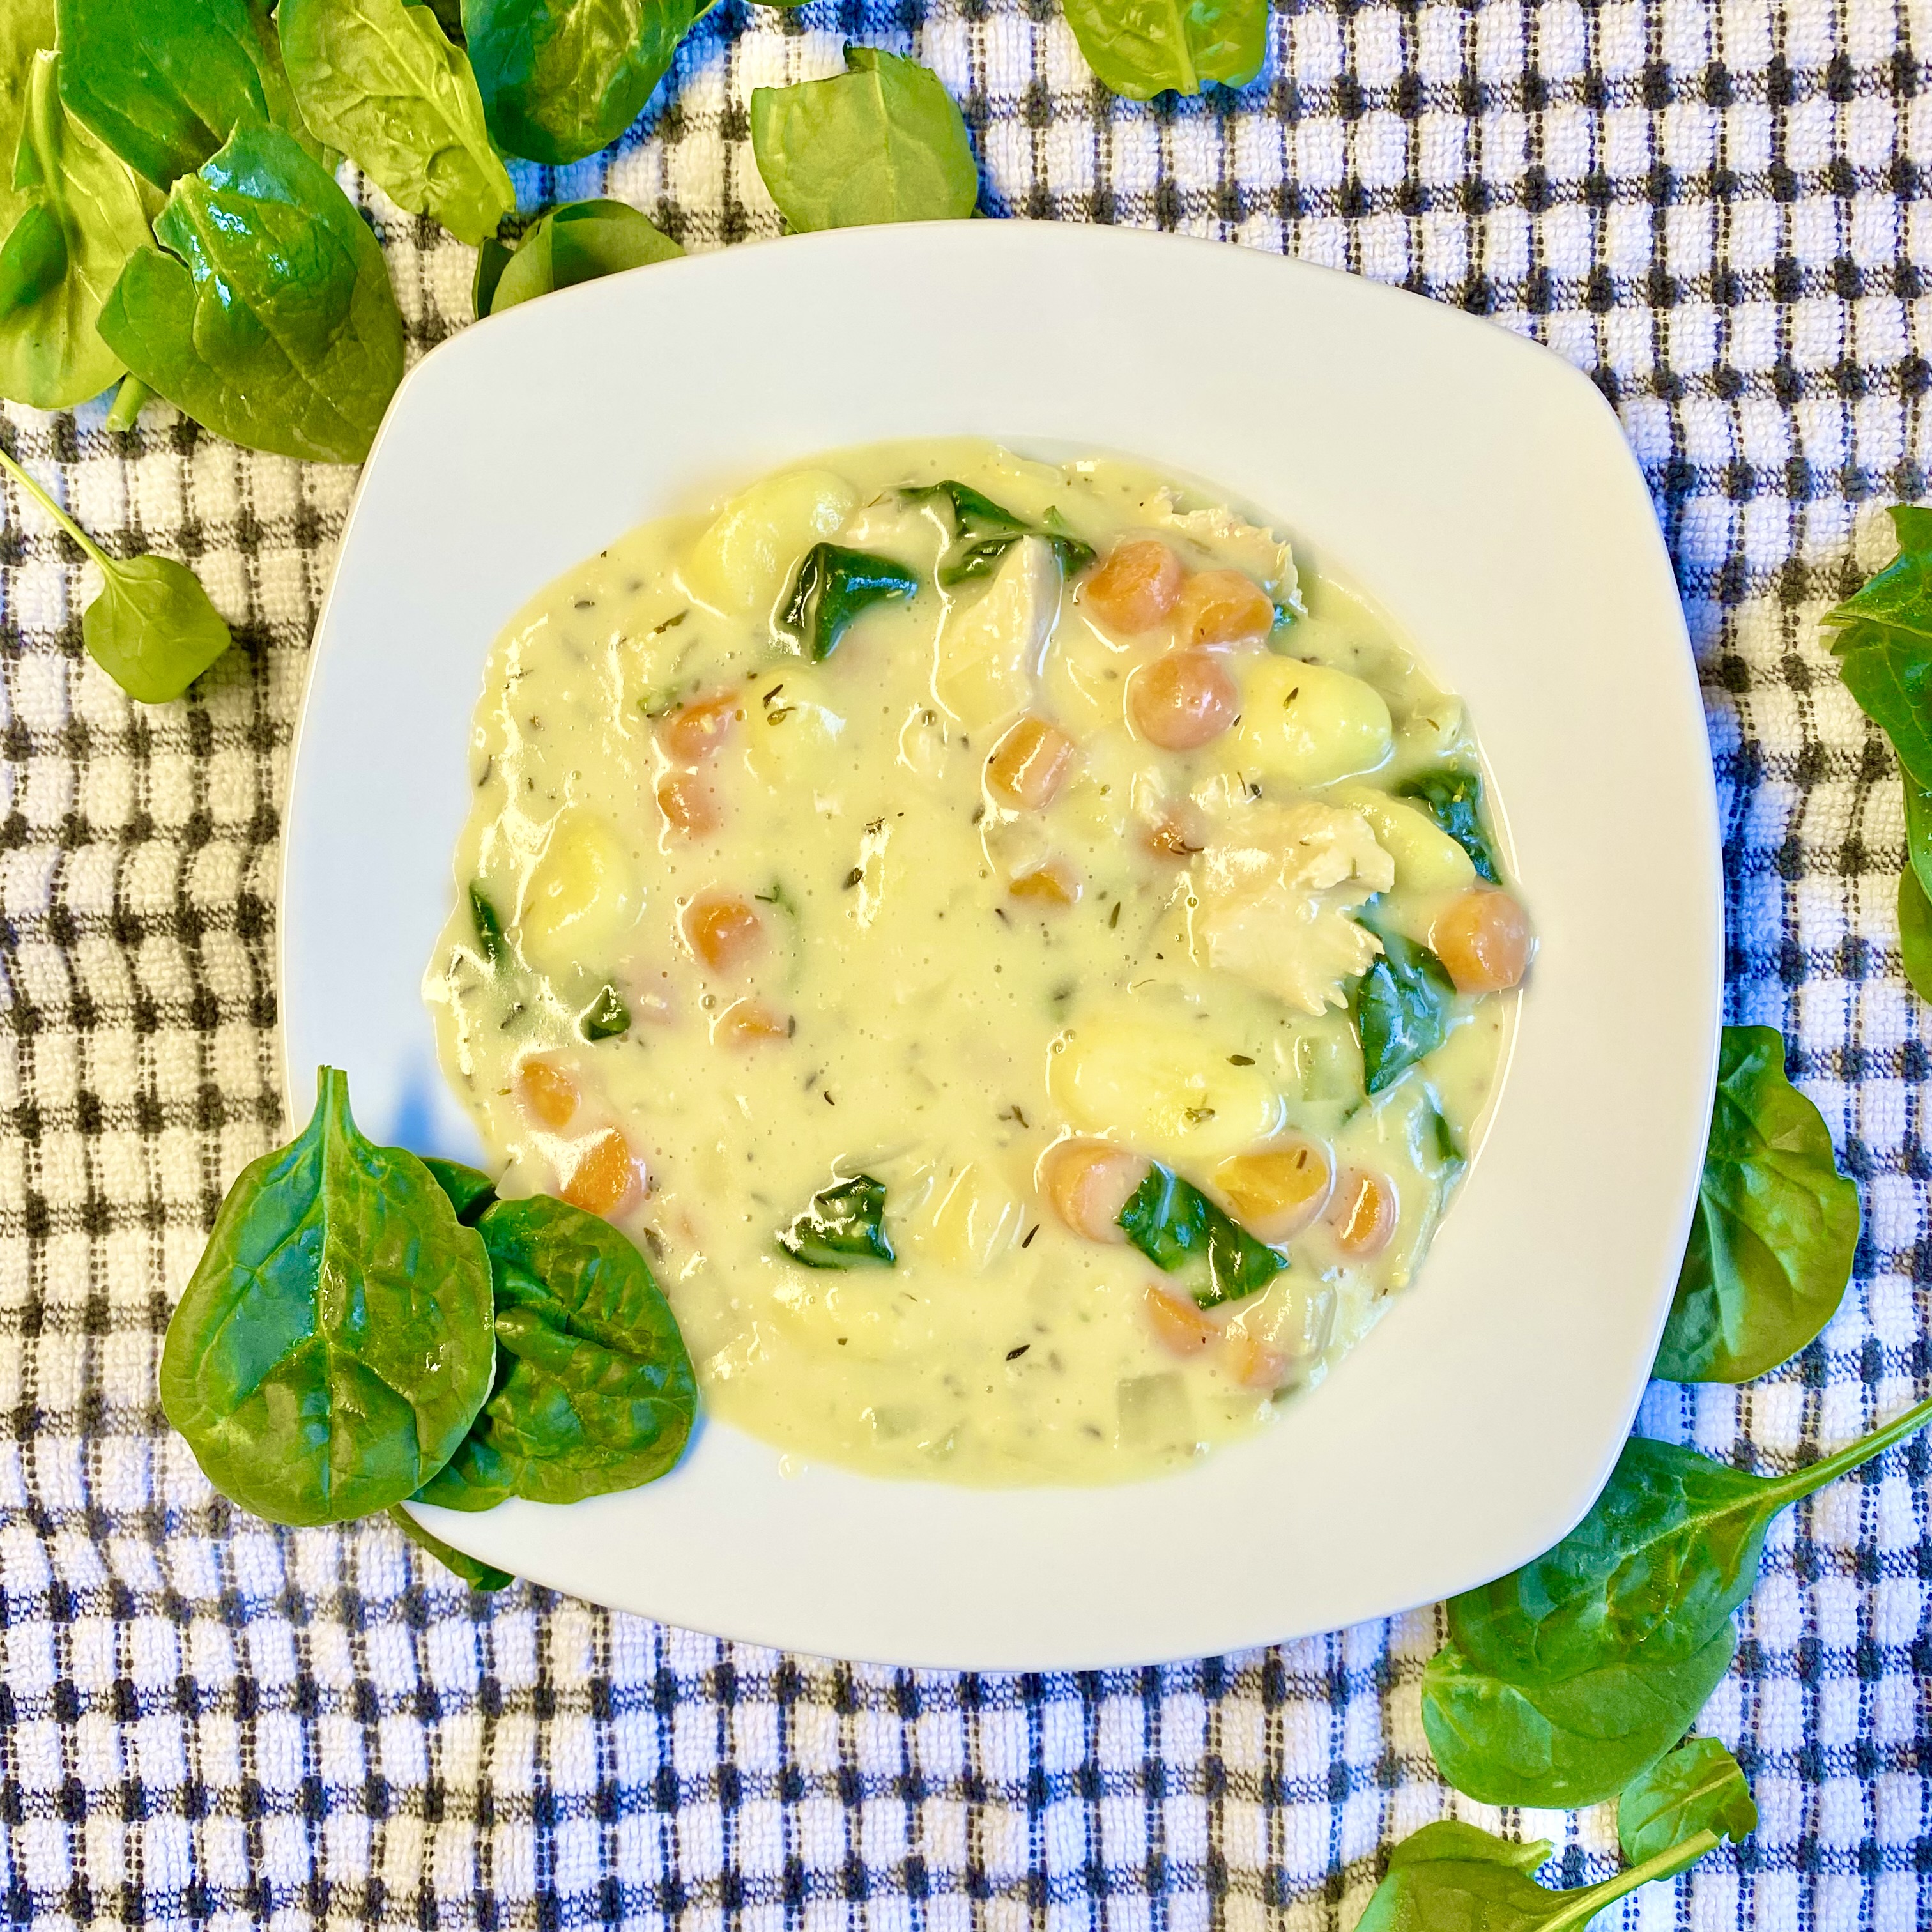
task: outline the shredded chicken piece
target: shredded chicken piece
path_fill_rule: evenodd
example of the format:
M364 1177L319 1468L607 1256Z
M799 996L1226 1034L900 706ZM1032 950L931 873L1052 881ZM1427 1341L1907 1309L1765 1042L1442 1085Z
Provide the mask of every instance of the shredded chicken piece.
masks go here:
M1365 971L1382 949L1375 935L1348 915L1372 896L1393 887L1395 862L1378 844L1365 818L1354 811L1312 801L1287 806L1259 806L1231 820L1202 852L1195 866L1199 905L1194 916L1195 944L1213 969L1229 972L1312 1016L1346 1004L1346 982Z
M1290 547L1269 530L1245 521L1222 505L1182 513L1172 494L1164 492L1154 504L1150 527L1169 530L1196 542L1213 553L1215 562L1229 564L1255 578L1276 602L1291 608L1300 608L1298 572Z

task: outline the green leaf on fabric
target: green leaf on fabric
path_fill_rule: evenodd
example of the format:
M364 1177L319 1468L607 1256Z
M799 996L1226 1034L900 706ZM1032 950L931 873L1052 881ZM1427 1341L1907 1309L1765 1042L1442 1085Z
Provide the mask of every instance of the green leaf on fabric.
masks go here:
M68 409L97 394L120 376L122 364L96 330L97 318L127 260L150 239L146 194L128 166L64 110L59 90L60 56L44 51L36 56L28 77L26 112L12 166L13 184L26 203L0 250L0 395L41 409Z
M398 1504L386 1511L390 1520L410 1541L425 1551L460 1580L480 1592L493 1594L511 1586L516 1579L509 1573L456 1550L431 1532Z
M448 1199L460 1222L472 1226L496 1198L493 1180L482 1172L465 1164L436 1156L424 1156L424 1164Z
M1397 933L1372 927L1384 950L1356 983L1351 996L1351 1014L1363 1052L1366 1091L1371 1096L1382 1091L1444 1042L1455 994L1454 982L1442 963L1430 949Z
M1470 857L1479 877L1493 885L1502 883L1500 866L1482 814L1483 786L1480 772L1465 767L1448 766L1425 771L1396 788L1396 796L1417 800L1427 809L1442 829L1460 844Z
M1266 58L1269 0L1066 0L1066 16L1088 63L1108 90L1126 98L1144 101L1166 91L1198 95L1210 81L1240 87L1255 80Z
M1909 866L1917 874L1921 886L1932 892L1932 791L1918 786L1907 773L1904 776L1904 785Z
M479 260L476 288L477 314L496 314L530 299L609 274L676 258L684 254L680 245L656 227L642 212L620 201L599 199L563 205L548 212L526 232L514 252L498 256L489 248Z
M595 1216L546 1196L490 1204L474 1222L488 1253L494 1297L496 1359L494 1384L470 1431L448 1462L421 1487L420 1500L464 1510L485 1510L513 1496L556 1504L638 1486L668 1472L681 1456L696 1419L695 1376L673 1314L642 1256L622 1234Z
M1769 1028L1725 1028L1696 1214L1654 1372L1666 1380L1736 1383L1751 1379L1782 1363L1812 1341L1838 1310L1849 1280L1861 1226L1857 1186L1838 1171L1829 1131L1815 1105L1786 1079L1783 1036Z
M1921 998L1932 1001L1932 902L1916 872L1909 865L1900 874L1896 910L1900 937L1901 964L1908 980Z
M752 137L757 165L766 188L792 230L801 232L891 222L964 218L973 214L979 195L979 173L970 138L958 109L935 74L915 62L882 50L848 45L846 73L818 81L754 90L751 106Z
M806 1267L818 1269L847 1269L862 1266L896 1264L896 1256L884 1222L886 1191L883 1183L868 1175L861 1174L819 1190L791 1222L776 1237L782 1252Z
M58 0L62 92L67 106L130 166L160 188L203 165L242 125L269 122L296 140L320 164L324 151L304 125L282 65L280 47L268 7L245 0Z
M400 0L280 0L276 20L290 80L304 118L316 134L338 148L401 207L431 215L460 242L478 245L515 206L514 190L489 140L480 94L468 59L446 38L430 8Z
M0 8L0 236L9 234L32 197L14 185L13 168L26 120L29 89L37 53L56 47L56 0L10 0Z
M1148 1174L1120 1211L1117 1223L1132 1244L1165 1273L1186 1272L1195 1276L1190 1289L1196 1305L1205 1309L1244 1298L1262 1289L1289 1264L1281 1252L1259 1242L1196 1188L1161 1163L1152 1162Z
M203 426L244 446L310 460L353 463L364 459L404 370L402 322L380 244L331 176L280 130L257 125L241 128L212 160L176 183L154 229L162 249L139 249L128 261L99 319L101 334L134 374Z
M205 1253L169 1324L160 1369L160 1402L212 1483L234 1502L272 1521L298 1526L335 1522L386 1510L413 1492L458 1449L490 1390L493 1358L490 1269L481 1238L460 1225L440 1187L414 1154L371 1144L354 1126L344 1074L322 1068L315 1114L296 1141L244 1168L223 1204Z
M1826 616L1823 622L1844 682L1862 709L1886 733L1911 784L1932 790L1932 513L1910 506L1897 506L1891 513L1900 547L1898 558Z
M1670 1850L1704 1832L1739 1843L1757 1828L1758 1811L1744 1773L1730 1751L1719 1740L1692 1736L1624 1789L1618 1803L1618 1842L1625 1858L1635 1864Z
M583 158L614 142L636 119L671 63L679 43L705 10L709 0L463 0L462 21L491 136L504 152L540 162L563 165Z
M777 620L778 630L812 659L822 661L832 653L853 622L865 610L880 603L908 600L916 596L920 580L916 573L891 559L827 543L815 544L800 565L782 614Z

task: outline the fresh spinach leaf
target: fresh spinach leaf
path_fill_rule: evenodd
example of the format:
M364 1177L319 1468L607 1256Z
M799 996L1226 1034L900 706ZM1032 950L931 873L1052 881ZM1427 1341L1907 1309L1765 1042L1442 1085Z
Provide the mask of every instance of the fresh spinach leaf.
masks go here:
M788 1256L806 1267L821 1269L847 1269L864 1265L893 1265L897 1258L884 1225L885 1185L869 1175L862 1174L818 1191L789 1226L776 1236L778 1246Z
M480 95L469 61L446 37L430 8L400 0L280 0L276 20L289 77L304 118L317 134L341 150L400 206L413 212L428 212L462 242L478 245L515 206L514 190L490 141Z
M340 1522L386 1509L415 1492L458 1449L490 1392L493 1358L490 1268L481 1238L461 1225L430 1172L412 1154L372 1145L354 1126L344 1074L321 1068L314 1115L292 1144L250 1164L228 1192L200 1262L167 1328L159 1376L162 1407L214 1486L239 1504L274 1522L299 1526Z
M512 954L500 912L479 884L472 883L468 890L468 898L478 947L484 963L494 969L512 964Z
M753 91L750 128L755 160L764 183L791 229L800 232L890 222L964 218L974 213L980 184L971 143L960 111L934 73L915 62L880 50L847 45L847 72L827 79Z
M1356 1928L1356 1932L1583 1932L1609 1905L1648 1883L1688 1870L1718 1843L1708 1832L1690 1838L1594 1885L1564 1892L1547 1891L1528 1876L1551 1850L1546 1840L1519 1846L1460 1823L1444 1822L1426 1826L1390 1850L1388 1870Z
M474 1222L488 1256L494 1295L496 1358L494 1384L461 1445L419 1490L420 1500L465 1510L486 1510L512 1496L558 1504L643 1485L669 1472L681 1456L696 1419L695 1376L675 1320L644 1258L623 1235L596 1216L548 1196L494 1202Z
M407 1540L426 1552L472 1588L486 1593L494 1593L509 1586L515 1580L511 1574L457 1550L432 1533L400 1505L391 1506L387 1515Z
M1136 100L1148 100L1166 91L1198 95L1209 81L1240 87L1254 80L1266 58L1268 0L1067 0L1065 14L1084 56L1103 85L1114 94Z
M612 986L606 983L578 1019L578 1030L585 1040L592 1042L625 1035L632 1023L629 1010Z
M614 142L640 114L688 30L706 10L710 0L462 0L463 25L490 134L503 152L536 161L562 165L581 159Z
M176 562L148 556L122 561L110 556L17 463L0 450L0 464L63 529L101 572L104 586L82 610L82 637L91 656L129 695L143 703L160 704L177 698L230 646L230 633L193 573Z
M425 0L447 38L455 45L464 46L466 39L462 19L461 0Z
M1642 1649L1588 1671L1554 1681L1515 1682L1480 1669L1451 1640L1432 1658L1423 1675L1422 1712L1425 1733L1442 1776L1455 1788L1484 1802L1571 1810L1610 1797L1667 1753L1688 1729L1728 1669L1737 1642L1735 1627L1726 1619L1702 1646L1681 1660L1660 1660Z
M435 1156L424 1156L424 1163L449 1200L459 1221L470 1226L496 1200L494 1183L488 1175L467 1165Z
M1371 1096L1382 1091L1444 1042L1455 993L1454 982L1440 961L1430 949L1397 933L1373 926L1384 950L1354 986L1350 1010L1363 1052L1366 1091Z
M822 661L831 655L853 622L866 609L881 602L912 599L916 594L920 581L916 573L891 559L827 543L814 545L799 566L783 615L776 621L778 630L812 659Z
M1921 998L1932 1001L1932 903L1917 872L1909 864L1901 874L1897 899L1897 914L1900 938L1901 963L1907 979Z
M513 246L505 243L497 235L484 236L479 245L472 282L472 307L474 316L479 320L490 314L494 297L502 275L514 252Z
M1190 1291L1197 1305L1205 1309L1243 1298L1262 1288L1288 1264L1278 1251L1258 1241L1193 1186L1161 1163L1155 1162L1118 1216L1118 1223L1131 1244L1165 1273L1189 1270L1198 1276Z
M514 251L489 263L479 256L477 286L478 314L495 314L540 296L622 271L674 259L684 253L680 245L656 228L641 212L625 203L608 199L566 204L549 212L526 231Z
M1858 1188L1837 1169L1830 1134L1816 1107L1785 1078L1784 1039L1770 1028L1725 1028L1696 1214L1654 1372L1669 1381L1738 1382L1749 1380L1780 1364L1813 1340L1837 1310L1848 1283L1861 1224Z
M1492 884L1501 884L1502 875L1492 843L1484 824L1482 808L1482 781L1479 772L1464 767L1450 766L1424 772L1398 787L1395 795L1419 802L1429 811L1442 830L1457 842L1470 856L1478 876Z
M68 108L134 170L161 188L202 165L244 124L270 122L302 144L319 163L323 151L303 125L285 74L268 7L248 0L57 0L62 93Z
M11 0L0 9L0 236L10 232L32 198L13 184L13 161L20 145L26 115L28 91L38 52L55 49L56 36L56 0Z
M364 459L403 370L402 322L380 244L331 176L282 131L256 124L240 128L212 160L176 183L154 229L165 250L140 248L130 258L98 320L101 335L134 374L206 428L245 446L306 460L352 463Z
M130 168L62 106L58 83L60 56L49 50L38 54L30 71L23 124L11 168L14 190L28 199L0 250L0 395L44 410L69 408L98 394L120 374L122 365L97 332L96 320L126 260L149 239L148 206L140 184Z
M1890 512L1901 548L1896 560L1828 614L1823 620L1840 664L1840 677L1860 706L1888 735L1911 785L1932 790L1932 512L1901 505Z
M1917 874L1920 885L1932 892L1932 791L1918 785L1906 774L1904 785L1907 839L1907 864Z
M1619 1844L1624 1858L1635 1864L1669 1851L1703 1832L1740 1843L1758 1826L1758 1811L1744 1773L1730 1750L1718 1739L1691 1736L1624 1790L1618 1801L1617 1820Z
M932 485L904 488L898 494L904 502L929 506L944 519L951 538L938 567L937 580L942 589L952 589L964 582L993 575L1011 546L1028 536L1039 536L1052 548L1066 575L1071 576L1094 560L1095 550L1071 533L1056 512L1050 510L1041 524L1034 524L1000 506L972 487L948 478Z

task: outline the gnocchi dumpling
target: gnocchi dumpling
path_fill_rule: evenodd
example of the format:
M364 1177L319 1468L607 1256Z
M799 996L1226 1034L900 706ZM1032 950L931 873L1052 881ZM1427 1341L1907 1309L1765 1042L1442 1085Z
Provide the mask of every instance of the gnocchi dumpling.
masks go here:
M519 914L519 934L525 954L539 970L554 974L605 949L633 922L640 908L640 896L634 860L616 832L603 818L581 808L567 808L553 824L542 854L526 880Z
M1316 663L1270 656L1250 665L1243 680L1241 719L1233 738L1243 766L1298 790L1311 790L1373 770L1388 760L1393 746L1393 728L1388 705L1372 686L1346 673Z
M1050 1097L1078 1130L1119 1139L1131 1147L1178 1162L1213 1160L1244 1150L1275 1132L1282 1122L1282 1102L1258 1068L1234 1065L1210 1021L1153 1018L1130 1010L1116 1009L1084 1022L1059 1036L1049 1052L1047 1077Z
M770 478L730 500L693 544L682 572L688 586L701 601L727 615L744 616L772 610L799 560L812 545L836 534L858 505L858 492L844 478L827 470L806 469Z
M1395 888L1419 893L1437 893L1465 889L1474 883L1474 866L1465 849L1442 830L1431 814L1418 806L1368 786L1352 784L1339 788L1333 795L1335 802L1358 812L1368 823L1378 844L1394 862Z
M1049 544L1029 536L1012 546L989 588L974 602L950 606L938 633L933 694L945 710L969 730L980 728L1026 707L1058 613L1060 586L1060 564Z

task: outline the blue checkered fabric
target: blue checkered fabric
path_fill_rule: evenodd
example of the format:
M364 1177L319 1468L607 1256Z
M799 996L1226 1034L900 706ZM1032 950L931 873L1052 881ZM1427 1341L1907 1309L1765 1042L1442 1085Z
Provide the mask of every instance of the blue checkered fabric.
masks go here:
M354 478L238 452L155 406L124 436L94 406L66 416L5 412L8 442L110 544L181 556L197 567L242 644L183 703L133 707L82 652L78 554L9 488L0 571L0 1912L15 1924L526 1928L587 1925L1147 1928L1352 1926L1393 1839L1444 1813L1558 1841L1552 1882L1605 1876L1616 1862L1612 1815L1496 1814L1444 1790L1420 1732L1417 1682L1439 1627L1429 1610L1271 1651L1143 1671L1004 1678L894 1672L728 1646L522 1587L476 1598L382 1526L276 1533L213 1497L155 1406L158 1339L227 1180L284 1132L276 1091L275 877L287 758L313 624ZM1927 1390L1926 1020L1900 974L1892 903L1904 824L1891 756L1840 689L1816 635L1820 612L1888 549L1880 506L1927 491L1932 6L1904 0L1278 0L1264 74L1244 91L1135 106L1097 88L1051 0L818 1L789 14L728 0L694 32L646 116L610 155L566 170L518 170L523 205L610 192L701 250L777 231L747 138L751 87L833 70L845 36L920 55L965 106L994 214L1178 227L1398 283L1538 338L1592 374L1616 408L1653 488L1696 640L1724 811L1732 1018L1776 1025L1864 1190L1868 1227L1843 1312L1798 1361L1746 1390L1653 1389L1640 1426L1768 1468L1846 1440ZM1911 1443L1778 1523L1732 1673L1705 1716L1751 1772L1763 1819L1755 1838L1624 1908L1625 1925L1899 1932L1932 1923L1932 1546L1924 1444ZM368 194L418 351L468 320L470 252Z

